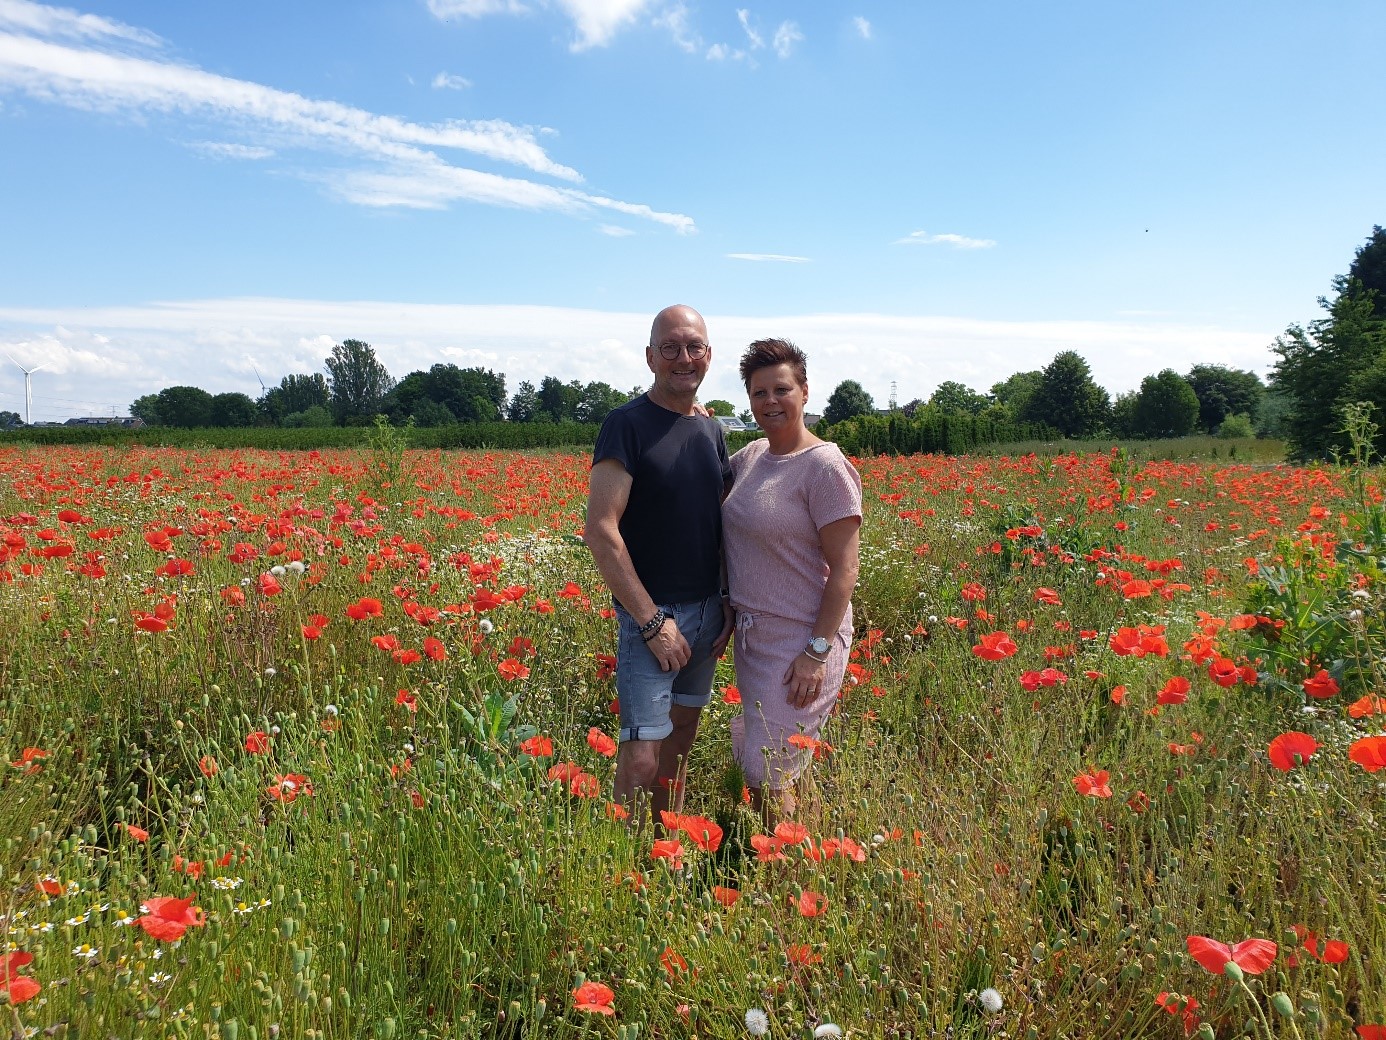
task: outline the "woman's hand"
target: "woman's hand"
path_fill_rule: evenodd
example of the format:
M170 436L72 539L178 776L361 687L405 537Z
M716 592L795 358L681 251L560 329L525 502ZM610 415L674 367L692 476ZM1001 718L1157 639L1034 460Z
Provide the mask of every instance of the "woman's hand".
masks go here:
M793 707L801 709L805 708L815 701L821 694L826 671L826 662L816 660L804 651L793 659L782 680L788 688L788 703Z

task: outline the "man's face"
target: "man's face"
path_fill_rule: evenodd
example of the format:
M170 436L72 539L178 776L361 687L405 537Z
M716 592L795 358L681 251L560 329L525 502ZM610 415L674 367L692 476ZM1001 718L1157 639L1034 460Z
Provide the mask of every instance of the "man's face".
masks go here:
M708 341L705 323L699 314L689 308L675 308L664 313L652 332L651 344L647 348L647 364L654 375L655 386L663 393L675 397L689 396L696 393L710 366L711 354L710 347L696 360L690 358L686 348L693 345L706 345ZM675 359L663 357L664 349L671 353L676 346L680 348Z

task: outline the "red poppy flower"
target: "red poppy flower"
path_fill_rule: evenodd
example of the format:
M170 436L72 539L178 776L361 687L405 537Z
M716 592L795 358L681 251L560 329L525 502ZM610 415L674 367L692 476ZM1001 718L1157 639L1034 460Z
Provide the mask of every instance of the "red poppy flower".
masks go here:
M1355 1031L1362 1040L1386 1040L1386 1025L1378 1024L1364 1024L1356 1027Z
M1277 944L1268 939L1250 938L1231 946L1225 943L1203 936L1189 936L1186 940L1188 952L1206 970L1217 975L1223 975L1226 963L1234 963L1246 974L1259 974L1265 971L1275 959L1278 951Z
M609 802L606 807L606 816L611 820L615 822L623 822L629 819L630 815L630 811L625 805L615 802Z
M145 913L134 922L155 939L171 942L181 939L188 927L202 927L205 923L205 917L200 908L191 907L196 895L191 895L184 900L171 897L153 897L146 900L142 909Z
M1073 785L1080 795L1097 798L1109 798L1113 796L1112 790L1108 783L1109 777L1109 770L1093 770L1086 773L1081 773L1072 778Z
M1312 736L1298 731L1289 731L1276 736L1268 746L1268 754L1271 765L1277 769L1287 771L1298 765L1306 764L1319 746Z
M681 842L677 839L660 839L654 841L651 852L652 860L665 860L673 870L681 869L684 850Z
M1176 676L1170 678L1157 695L1157 703L1162 705L1173 704L1181 704L1186 702L1191 685L1187 678Z
M827 898L821 894L807 890L802 890L797 902L797 908L802 917L814 917L823 914L827 908Z
M688 836L699 848L710 853L717 851L722 841L724 832L720 825L706 817L686 815L681 817L679 829Z
M1012 656L1018 651L1018 647L1007 633L1003 631L999 631L982 635L980 643L972 647L972 653L983 660L998 661Z
M300 794L311 797L313 793L312 784L304 774L290 773L275 776L274 783L268 786L266 790L270 797L287 804L293 802Z
M551 781L558 781L568 785L574 778L583 772L580 766L573 762L563 762L551 766L547 772L547 779Z
M220 592L220 598L227 606L239 607L244 605L246 601L245 592L238 586L230 586L223 588Z
M605 757L612 757L616 754L617 746L614 739L597 727L593 726L588 729L587 742L590 747L599 754Z
M263 731L254 731L245 738L245 750L252 754L266 754L270 748L270 737Z
M660 963L665 969L671 980L688 972L688 961L667 944L660 958Z
M1351 717L1356 719L1370 716L1376 714L1386 714L1386 698L1377 695L1367 694L1348 707L1348 712Z
M282 587L275 576L267 572L260 575L258 581L258 585L260 593L265 596L270 597L277 595L282 591Z
M1360 765L1369 773L1374 773L1386 766L1386 736L1369 736L1356 741L1349 747L1349 759Z
M781 839L763 834L753 834L751 838L751 845L755 849L757 861L763 863L787 859L782 850L784 843Z
M587 981L572 991L576 1010L610 1016L616 1014L613 1005L614 993L611 988L603 984L591 981Z
M528 738L520 743L519 749L522 753L535 757L545 757L553 755L553 746L551 737L536 735Z
M1056 590L1045 587L1040 587L1035 590L1033 597L1034 601L1045 605L1062 606L1062 601L1060 595Z
M213 756L205 755L199 759L199 768L204 776L210 777L216 774L219 770L218 764Z
M808 944L793 944L786 947L784 952L789 963L796 966L808 966L822 961L822 956L814 953Z
M149 831L132 824L127 823L123 825L128 835L134 840L141 842L146 842L149 837Z
M26 776L39 772L41 768L38 761L49 756L49 752L40 748L31 746L23 749L19 760L11 761L10 765L14 768L23 770Z
M387 652L394 652L400 648L398 637L391 633L384 634L371 637L372 644L379 650Z
M774 833L776 838L788 845L796 845L801 844L809 838L808 828L803 824L790 820L784 820L777 824Z
M581 770L569 780L569 791L574 797L595 798L601 793L601 785L599 780L594 776Z
M1237 684L1241 678L1240 671L1236 664L1229 658L1217 656L1208 665L1208 676L1217 685L1224 688L1229 688Z
M362 598L355 603L347 606L346 611L349 618L356 620L363 620L369 617L375 617L383 615L383 607L380 601L372 598Z
M722 702L728 704L742 704L742 699L739 689L733 685L728 685L723 688L722 693Z
M529 668L513 657L506 657L496 668L501 678L507 681L513 681L525 678L530 674Z
M423 640L423 652L430 660L437 661L442 661L446 659L448 655L445 645L435 637L429 636Z
M11 1004L23 1003L40 993L41 985L31 977L19 975L16 970L33 962L33 954L22 951L12 951L0 956L0 985L6 993Z
M1317 699L1327 699L1336 695L1340 690L1339 685L1327 671L1321 668L1318 672L1304 680L1302 685L1308 695Z
M727 909L731 909L741 897L740 890L722 886L714 886L712 890L714 899L722 906Z

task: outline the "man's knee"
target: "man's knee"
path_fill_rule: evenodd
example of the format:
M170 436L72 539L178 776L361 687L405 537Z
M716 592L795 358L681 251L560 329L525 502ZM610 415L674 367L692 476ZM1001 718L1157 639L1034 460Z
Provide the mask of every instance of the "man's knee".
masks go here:
M617 772L635 786L646 788L653 788L657 777L661 745L663 741L641 740L624 740L618 746L616 766Z

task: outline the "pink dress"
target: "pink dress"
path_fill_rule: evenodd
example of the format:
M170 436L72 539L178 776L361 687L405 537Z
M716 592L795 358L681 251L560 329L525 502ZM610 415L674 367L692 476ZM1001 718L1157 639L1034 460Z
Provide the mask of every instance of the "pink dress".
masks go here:
M738 617L733 659L744 711L732 724L733 751L750 785L781 788L794 781L808 762L812 751L787 743L796 732L815 739L842 686L852 634L852 615L850 607L831 642L823 688L818 699L803 709L789 706L784 674L811 639L829 569L821 550L819 530L840 519L861 516L861 478L836 445L824 442L783 456L770 454L766 440L757 440L731 458L734 486L723 504L723 532L731 598Z

